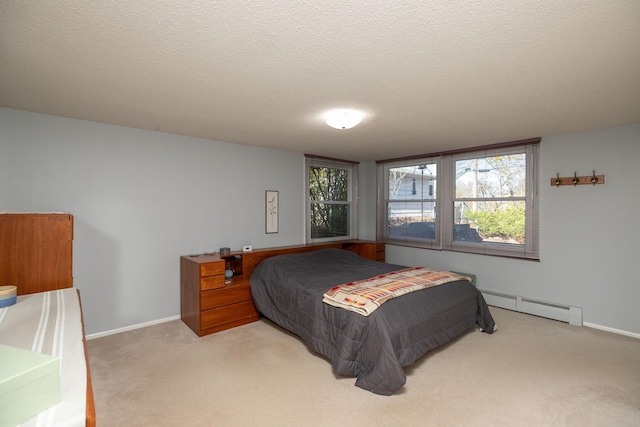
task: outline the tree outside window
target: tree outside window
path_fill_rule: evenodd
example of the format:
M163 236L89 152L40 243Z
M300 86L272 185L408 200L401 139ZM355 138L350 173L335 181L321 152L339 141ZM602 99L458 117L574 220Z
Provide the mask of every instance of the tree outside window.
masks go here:
M454 241L464 241L472 232L475 241L494 242L508 244L525 244L526 231L525 210L526 167L526 154L516 154L458 160L455 163L455 175L454 222L458 227L454 227Z
M307 240L311 242L340 239L357 238L357 196L356 198L357 163L344 162L312 158L306 158L308 199L307 208Z

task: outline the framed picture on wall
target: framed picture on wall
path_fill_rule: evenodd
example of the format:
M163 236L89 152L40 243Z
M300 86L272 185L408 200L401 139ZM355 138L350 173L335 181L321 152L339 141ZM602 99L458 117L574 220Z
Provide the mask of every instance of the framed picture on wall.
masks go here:
M267 234L278 233L278 229L279 203L278 198L279 196L278 191L271 190L267 190L265 200L265 223L266 227L265 229Z

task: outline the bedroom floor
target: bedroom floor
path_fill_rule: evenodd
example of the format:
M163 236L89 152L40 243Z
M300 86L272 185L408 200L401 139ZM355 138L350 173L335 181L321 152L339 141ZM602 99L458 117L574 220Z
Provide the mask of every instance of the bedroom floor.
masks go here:
M640 425L640 340L584 327L580 328L554 321L491 307L499 331L490 335L473 330L441 348L428 353L413 366L406 368L407 383L399 393L389 397L375 395L354 386L355 379L335 376L327 360L308 351L303 342L264 319L248 325L200 338L178 320L88 341L98 426L323 426L327 425L356 426L634 426Z

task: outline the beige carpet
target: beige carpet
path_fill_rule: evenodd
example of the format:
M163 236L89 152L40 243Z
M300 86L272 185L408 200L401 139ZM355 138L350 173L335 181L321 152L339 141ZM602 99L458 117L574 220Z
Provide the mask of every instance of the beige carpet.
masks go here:
M493 336L473 330L440 349L430 352L407 370L407 385L391 398L375 395L354 386L354 378L335 377L328 361L310 352L300 340L264 320L198 339L180 320L92 340L88 344L99 427L120 426L544 426L640 426L640 340L500 309L491 308L499 329Z

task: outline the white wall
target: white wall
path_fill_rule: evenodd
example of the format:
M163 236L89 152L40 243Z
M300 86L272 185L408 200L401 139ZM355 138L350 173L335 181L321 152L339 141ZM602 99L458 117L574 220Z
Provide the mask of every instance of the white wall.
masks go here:
M640 124L581 133L544 138L541 143L540 168L541 260L537 262L476 255L387 246L387 258L389 262L468 272L477 274L478 286L483 289L537 299L582 307L584 323L640 335L640 255L640 189ZM549 183L559 172L561 176L591 175L593 170L605 176L605 185L565 186L557 188Z
M237 250L246 244L262 247L296 244L303 242L303 156L298 154L166 134L0 108L0 177L8 191L0 193L0 211L64 211L75 215L74 284L81 292L88 334L179 315L179 255L215 250L225 245ZM264 202L266 189L279 191L280 213L280 229L278 234L264 234Z

